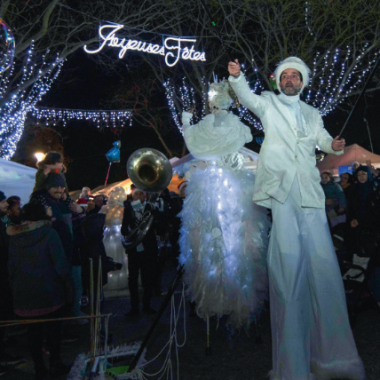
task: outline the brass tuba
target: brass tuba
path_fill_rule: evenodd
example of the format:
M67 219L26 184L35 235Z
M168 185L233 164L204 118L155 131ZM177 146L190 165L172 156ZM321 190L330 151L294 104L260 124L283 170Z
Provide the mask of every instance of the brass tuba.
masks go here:
M170 162L162 152L149 148L143 148L135 151L129 158L127 164L127 169L128 175L132 182L140 189L146 192L159 192L165 189L171 181L172 177L172 168Z
M154 149L148 148L142 148L132 153L127 163L127 169L128 175L132 182L141 190L147 192L159 192L165 189L171 181L172 177L172 168L170 163L164 154ZM148 210L143 215L141 220L134 229L130 231L128 235L122 237L122 243L127 252L133 249L139 245L149 230L153 221L154 217Z

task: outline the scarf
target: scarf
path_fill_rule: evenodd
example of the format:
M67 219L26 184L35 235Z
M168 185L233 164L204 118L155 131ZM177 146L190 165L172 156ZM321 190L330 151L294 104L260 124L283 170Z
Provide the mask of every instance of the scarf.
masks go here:
M341 186L343 190L351 186L351 183L348 182L344 185L340 184L340 186Z
M278 96L279 100L287 107L295 122L297 127L297 134L299 138L306 137L308 133L305 120L301 110L300 101L300 95L290 96L285 95L281 92Z

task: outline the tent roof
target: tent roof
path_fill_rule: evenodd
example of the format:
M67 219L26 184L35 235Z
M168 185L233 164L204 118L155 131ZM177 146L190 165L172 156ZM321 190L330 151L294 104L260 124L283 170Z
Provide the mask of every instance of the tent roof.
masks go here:
M28 202L34 186L35 180L36 169L11 161L0 159L0 190L4 192L7 197L14 195L20 196L22 204L24 204Z
M351 164L356 161L361 164L365 164L367 160L371 160L372 164L375 166L380 167L380 155L375 154L368 151L357 144L355 144L345 147L343 155L338 155L328 154L324 159L316 165L320 172L333 170L337 169L341 166L347 166Z

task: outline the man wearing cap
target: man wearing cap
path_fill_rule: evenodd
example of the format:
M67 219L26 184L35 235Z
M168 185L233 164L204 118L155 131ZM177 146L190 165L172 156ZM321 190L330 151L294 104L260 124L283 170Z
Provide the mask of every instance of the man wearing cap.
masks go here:
M272 338L272 370L269 375L271 380L310 380L319 379L328 380L338 378L365 380L365 371L357 351L349 323L344 288L325 213L325 197L320 184L319 172L316 167L315 152L316 144L328 154L342 154L345 143L344 139L332 138L323 127L323 122L318 110L299 99L300 93L308 84L310 70L302 60L296 57L289 57L280 63L275 72L280 95L265 91L261 96L253 94L240 70L238 60L229 63L229 81L240 102L260 118L265 131L265 138L259 157L253 199L256 203L272 210L273 222L267 259L269 279Z

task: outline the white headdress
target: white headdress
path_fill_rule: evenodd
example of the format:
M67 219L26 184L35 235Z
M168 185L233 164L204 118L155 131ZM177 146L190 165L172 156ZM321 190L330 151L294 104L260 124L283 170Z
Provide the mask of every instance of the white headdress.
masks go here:
M293 68L300 72L302 75L302 79L303 85L301 91L301 93L303 89L308 86L309 82L309 76L311 71L304 61L297 57L289 57L279 63L277 67L274 72L278 89L281 91L280 84L281 78L281 74L284 70L289 68Z
M227 80L223 80L223 81L210 84L209 87L208 98L211 108L222 110L223 109L228 109L231 105L234 99L234 95L232 89L229 84Z

